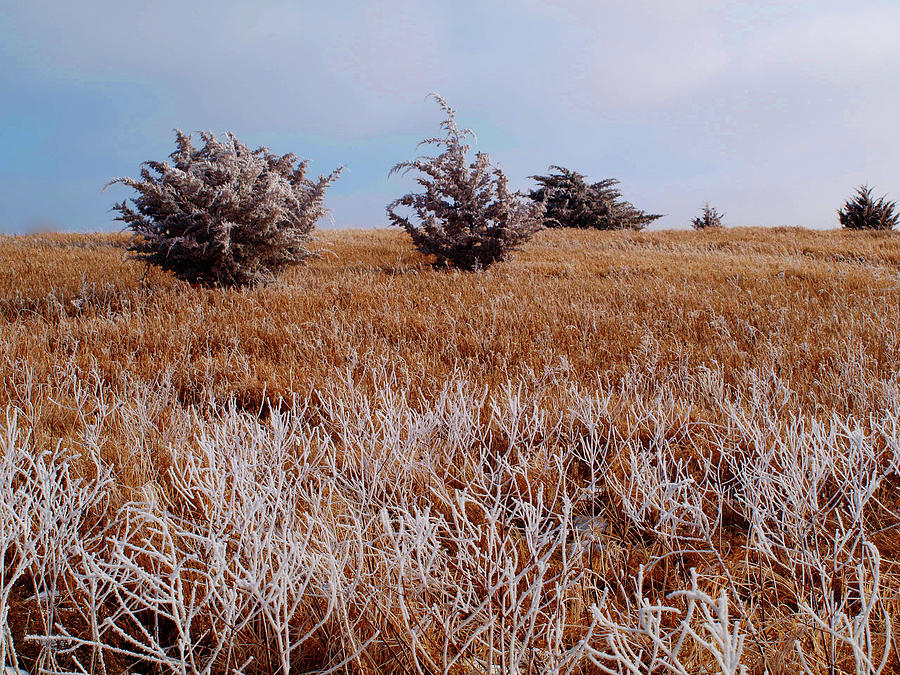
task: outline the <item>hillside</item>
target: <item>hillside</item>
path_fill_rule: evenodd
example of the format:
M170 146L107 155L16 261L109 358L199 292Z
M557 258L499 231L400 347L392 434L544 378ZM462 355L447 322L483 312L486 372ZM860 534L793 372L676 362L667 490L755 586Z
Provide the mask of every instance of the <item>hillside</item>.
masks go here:
M238 291L200 290L127 260L122 236L50 235L0 238L0 527L0 664L93 672L226 672L417 672L421 673L666 672L900 672L891 620L900 607L900 236L780 228L686 232L543 231L510 261L477 273L434 271L401 234L389 230L323 232L320 257L268 287Z

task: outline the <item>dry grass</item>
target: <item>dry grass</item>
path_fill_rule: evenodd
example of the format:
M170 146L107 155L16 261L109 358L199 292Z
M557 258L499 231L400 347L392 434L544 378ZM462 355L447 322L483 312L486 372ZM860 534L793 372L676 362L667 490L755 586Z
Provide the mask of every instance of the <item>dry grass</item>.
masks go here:
M282 284L259 290L228 292L198 290L165 277L128 261L108 237L7 238L0 243L0 315L7 358L28 363L39 379L63 362L98 372L105 382L150 381L171 370L181 403L196 403L201 392L211 391L219 400L233 395L248 408L259 407L265 393L275 399L314 389L355 364L387 363L409 375L416 389L433 393L456 371L475 386L494 386L527 373L566 372L566 378L585 385L601 379L613 387L637 367L651 368L662 378L695 373L699 367L719 367L729 387L745 389L744 371L775 372L795 391L797 408L812 413L869 414L880 383L896 373L900 341L900 246L896 237L836 232L730 230L722 233L618 233L546 232L512 262L477 275L433 272L399 233L379 231L329 234L323 243L328 252L307 268L290 271ZM862 375L849 384L842 369L851 363Z
M541 233L512 260L476 274L435 270L398 232L327 232L323 256L265 289L200 290L126 260L124 237L51 235L0 238L0 405L7 410L7 458L48 453L103 493L84 512L54 574L68 583L51 610L40 602L47 550L6 543L6 579L13 579L15 550L27 561L8 594L12 643L22 659L57 673L76 657L87 670L117 672L139 654L164 672L217 672L254 659L242 672L302 672L344 665L353 672L486 672L742 672L714 660L730 648L712 638L716 626L732 627L711 604L725 590L743 642L740 664L752 672L877 672L900 585L898 417L900 413L900 239L888 233L820 232L783 228L647 233L555 230ZM136 625L161 610L83 585L84 579L123 575L133 589L165 573L167 556L190 550L205 522L205 541L225 541L231 558L256 561L273 527L283 534L269 549L306 542L301 557L314 578L280 592L298 606L279 624L245 573L223 561L221 589L245 589L230 601L247 622L215 614L225 601L203 604L191 638L142 634ZM211 503L250 500L257 487L264 505L241 511L255 544L222 529ZM696 608L692 621L679 623L654 603ZM217 456L233 487L205 484ZM183 582L196 585L213 563L197 558ZM167 549L152 533L185 521ZM90 534L134 546L117 553ZM281 573L267 567L257 582L274 584ZM104 607L91 616L82 607L89 596ZM285 469L286 480L263 471L266 462ZM900 668L894 651L881 672ZM0 569L0 631L3 624L3 573ZM11 485L36 471L19 467ZM634 595L639 577L649 606Z

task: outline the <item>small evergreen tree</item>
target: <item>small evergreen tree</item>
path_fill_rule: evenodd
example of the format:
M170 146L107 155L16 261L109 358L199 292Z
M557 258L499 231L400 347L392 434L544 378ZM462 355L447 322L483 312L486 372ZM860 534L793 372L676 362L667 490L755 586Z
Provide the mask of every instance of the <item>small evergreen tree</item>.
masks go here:
M691 223L693 228L697 230L713 228L720 228L724 227L722 220L726 214L719 212L707 202L701 210L701 215L692 219Z
M884 195L877 201L872 198L872 190L864 185L857 188L856 196L846 202L843 208L838 211L840 223L844 229L865 230L892 230L897 224L900 217L895 211L895 202L887 201Z
M446 132L443 137L426 139L420 145L431 144L445 149L437 157L425 156L395 165L389 173L417 170L421 175L416 179L425 192L404 195L387 206L387 214L391 224L403 227L421 252L435 256L435 266L449 266L464 270L481 269L503 259L540 229L543 205L526 202L519 193L510 192L507 178L501 169L492 165L489 156L482 152L476 153L474 161L468 163L467 154L471 147L465 143L466 136L475 136L471 130L457 128L454 111L440 95L432 94L446 116L440 127ZM396 211L400 206L412 209L412 217L400 215Z
M595 183L587 183L584 175L560 166L552 165L548 176L530 176L541 185L529 193L530 199L546 205L544 224L549 227L589 228L607 230L625 229L640 230L663 215L657 214L648 214L635 208L632 204L621 199L621 193L616 187L620 182L616 179L605 179Z
M132 208L124 201L113 208L121 214L117 217L136 235L130 246L135 258L173 272L178 278L201 285L226 287L252 285L268 282L287 266L300 263L313 254L305 248L315 223L327 212L322 205L326 188L337 179L340 169L314 182L306 177L307 161L296 163L294 154L274 155L266 148L251 150L229 133L223 141L208 133L200 133L206 145L198 150L191 144L191 136L176 130L176 150L170 156L173 163L150 161L144 163L140 180L126 177L114 179L110 184L123 183L139 192Z

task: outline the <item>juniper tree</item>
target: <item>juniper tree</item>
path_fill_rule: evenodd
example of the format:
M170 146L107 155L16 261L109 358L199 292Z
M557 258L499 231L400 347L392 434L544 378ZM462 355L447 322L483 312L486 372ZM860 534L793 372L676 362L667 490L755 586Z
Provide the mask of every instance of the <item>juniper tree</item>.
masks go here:
M857 188L857 193L855 197L847 201L842 209L838 211L840 223L844 229L868 230L892 230L897 224L900 217L895 211L895 202L887 201L885 195L876 201L872 196L872 189L864 185Z
M640 230L663 216L659 214L648 214L636 208L630 203L621 199L621 193L616 187L621 181L611 178L592 183L587 182L584 175L557 165L552 165L548 176L530 176L541 186L528 194L533 201L546 204L544 223L547 227L565 227L608 230L623 229Z
M338 178L341 168L314 181L306 177L307 161L298 162L294 154L276 155L264 147L252 151L229 132L222 141L210 133L200 133L205 145L198 149L191 144L191 136L176 130L176 149L170 156L171 162L147 161L142 166L140 179L126 177L114 179L110 184L122 183L138 191L133 208L124 201L114 207L119 213L118 218L136 235L129 247L135 258L173 272L178 278L203 285L224 287L254 285L270 281L287 266L300 263L313 254L306 247L315 223L327 212L322 205L326 188Z
M722 220L726 214L719 212L707 202L701 210L701 215L692 219L691 223L693 228L697 230L712 228L720 228L724 227Z
M499 167L493 165L488 154L477 152L473 161L469 162L467 154L470 148L465 139L475 136L471 129L458 129L454 111L440 95L432 94L447 117L440 125L446 135L424 140L419 145L434 145L444 150L437 156L423 156L395 165L390 173L416 171L420 174L417 181L425 192L404 195L387 206L387 215L392 225L403 227L421 252L435 256L435 266L447 266L468 270L483 268L503 259L540 229L543 205L527 202L520 193L509 190L507 177ZM400 207L408 207L413 212L409 215L402 215L396 210Z

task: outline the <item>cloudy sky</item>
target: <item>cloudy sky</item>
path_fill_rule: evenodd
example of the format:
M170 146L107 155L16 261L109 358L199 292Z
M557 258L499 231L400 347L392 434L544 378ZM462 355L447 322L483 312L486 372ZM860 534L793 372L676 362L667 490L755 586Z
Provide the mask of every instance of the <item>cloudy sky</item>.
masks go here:
M143 160L165 158L174 148L173 129L231 131L247 144L308 157L316 174L344 164L346 171L327 197L336 226L384 226L384 205L410 188L411 178L387 177L391 165L416 155L416 142L435 133L442 115L427 93L440 91L457 110L460 123L478 132L478 146L505 169L513 186L527 190L530 176L559 163L594 178L619 177L624 196L644 210L668 214L656 227L684 227L706 200L725 212L727 225L837 226L835 210L864 181L895 199L900 195L900 4L895 0L716 1L712 0L396 0L265 1L0 0L0 232L22 232L37 229L95 230L116 228L110 206L132 194L123 185L101 190L112 176L136 175Z

